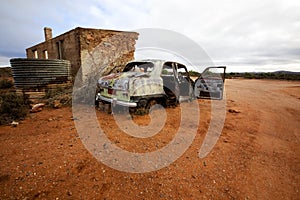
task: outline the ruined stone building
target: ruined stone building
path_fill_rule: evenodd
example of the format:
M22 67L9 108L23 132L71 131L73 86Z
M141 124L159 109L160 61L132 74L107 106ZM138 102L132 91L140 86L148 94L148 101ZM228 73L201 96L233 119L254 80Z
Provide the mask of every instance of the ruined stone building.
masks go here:
M45 41L26 49L27 58L48 59L60 59L69 60L71 63L71 74L74 78L78 73L83 81L89 73L97 71L97 73L106 74L113 72L122 70L122 69L126 63L134 59L135 44L139 34L135 32L128 32L120 31L85 28L78 27L74 29L53 38L52 37L52 28L44 28Z

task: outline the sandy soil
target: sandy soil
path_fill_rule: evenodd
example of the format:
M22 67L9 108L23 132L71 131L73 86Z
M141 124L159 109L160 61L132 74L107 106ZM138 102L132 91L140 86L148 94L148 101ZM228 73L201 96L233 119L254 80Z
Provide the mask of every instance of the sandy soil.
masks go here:
M154 172L142 173L127 173L115 170L97 161L86 149L80 139L75 127L73 118L71 108L51 109L45 109L38 113L32 113L16 127L6 126L0 126L0 199L173 199L300 199L300 124L300 82L253 80L226 80L226 119L222 133L215 146L207 157L200 159L198 153L210 122L210 100L198 100L201 112L201 116L196 136L192 144L182 156L169 166ZM112 115L97 111L97 116L101 126L111 140L120 147L133 152L148 152L161 148L169 142L178 128L179 114L179 107L166 109L168 116L165 126L160 133L147 139L137 139L122 132L114 122ZM138 124L146 126L149 122L149 116L135 116L134 121Z

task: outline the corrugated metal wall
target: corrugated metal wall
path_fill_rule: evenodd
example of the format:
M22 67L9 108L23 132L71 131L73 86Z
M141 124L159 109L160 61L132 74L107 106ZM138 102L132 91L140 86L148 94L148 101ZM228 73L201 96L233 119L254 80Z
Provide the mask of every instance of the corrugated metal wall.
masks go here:
M22 89L26 89L43 87L49 84L56 84L63 83L68 81L70 77L70 62L66 60L52 59L31 59L19 58L15 58L10 60L11 65L15 84L16 88Z

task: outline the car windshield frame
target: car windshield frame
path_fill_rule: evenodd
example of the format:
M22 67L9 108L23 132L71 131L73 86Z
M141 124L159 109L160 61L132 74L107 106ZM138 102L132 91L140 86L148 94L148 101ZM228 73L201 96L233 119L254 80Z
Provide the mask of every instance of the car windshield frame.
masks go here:
M131 62L127 64L124 69L123 72L136 72L145 73L149 74L154 71L154 68L155 66L153 62Z

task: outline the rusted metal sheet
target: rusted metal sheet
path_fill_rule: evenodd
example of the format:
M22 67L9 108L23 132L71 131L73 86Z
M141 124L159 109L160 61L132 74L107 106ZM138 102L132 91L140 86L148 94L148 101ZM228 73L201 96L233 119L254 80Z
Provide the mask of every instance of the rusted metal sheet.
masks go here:
M17 58L9 60L11 64L15 86L20 89L26 89L44 87L49 84L58 84L63 83L68 81L70 77L70 62L66 60L52 59L34 59Z

